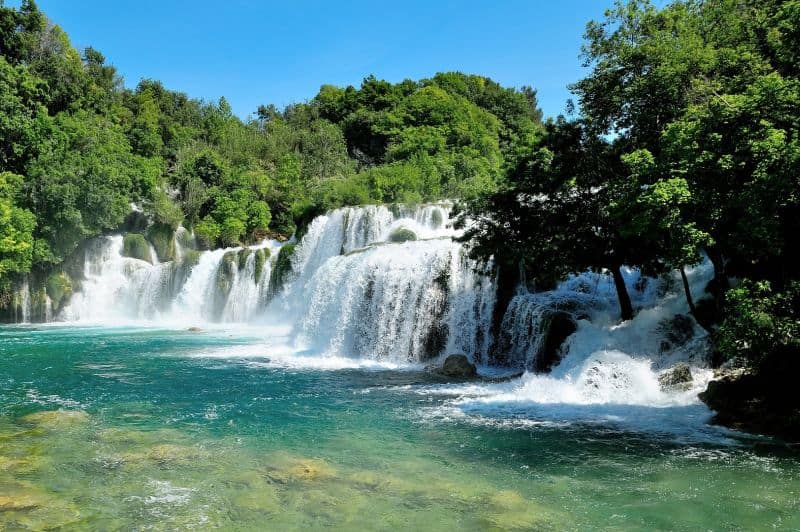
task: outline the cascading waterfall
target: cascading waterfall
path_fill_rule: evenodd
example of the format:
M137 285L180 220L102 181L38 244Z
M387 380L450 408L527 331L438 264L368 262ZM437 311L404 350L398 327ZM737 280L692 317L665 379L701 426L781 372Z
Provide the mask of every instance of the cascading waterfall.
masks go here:
M80 291L75 294L62 312L62 318L68 320L102 322L132 320L163 320L174 323L196 323L206 321L243 321L253 316L257 308L258 295L264 293L270 270L266 254L270 247L277 247L278 243L266 242L251 248L235 248L215 250L201 253L184 249L179 238L176 244L178 260L152 264L147 261L122 256L123 236L115 235L94 240L85 250L84 275ZM255 261L259 253L264 259L264 264L256 280Z
M489 278L476 278L460 246L444 238L419 242L374 246L329 259L303 287L301 318L298 325L301 339L318 350L337 354L360 353L377 360L416 362L437 356L449 347L478 358L486 352L493 300L493 290Z
M29 323L31 318L31 302L29 281L25 279L22 284L19 293L20 305L19 303L20 315L16 320L24 323Z
M211 322L248 322L257 327L275 326L290 333L281 339L290 352L318 356L347 357L394 364L419 363L450 353L464 353L483 366L502 361L512 369L535 370L554 313L567 314L578 326L562 347L563 358L548 377L528 372L511 394L506 387L496 397L542 402L669 402L675 397L658 389L657 374L679 359L702 363L706 335L695 326L692 342L667 348L661 323L687 311L675 279L647 279L634 270L623 271L633 303L639 311L635 319L619 325L615 287L609 275L587 273L570 277L554 291L540 293L520 292L509 302L495 341L491 335L496 289L492 275L480 273L454 237L448 203L414 207L394 206L352 207L337 209L314 219L286 262L278 259L283 244L272 240L250 247L194 252L192 235L181 227L176 234L176 261L152 263L122 256L123 236L100 237L85 249L84 278L60 319L94 321L147 320L193 326ZM711 270L706 263L690 272L693 292L700 294ZM701 370L697 383L707 377Z
M489 349L491 317L494 304L494 286L490 277L474 272L474 265L465 255L463 248L450 238L456 234L449 223L449 205L443 204L413 208L376 206L338 209L315 219L296 249L292 262L294 275L270 310L293 317L298 346L312 351L341 356L357 355L374 360L398 362L420 362L450 351L465 353L480 363Z
M199 253L188 248L192 236L181 227L176 234L176 261L160 263L151 245L153 263L123 256L123 236L98 238L85 249L84 281L60 316L64 319L89 321L154 320L161 322L192 325L213 322L289 323L293 330L293 344L299 349L310 349L319 353L400 363L420 362L448 352L464 353L483 363L491 343L490 329L495 293L492 277L475 272L475 265L451 237L457 234L449 220L450 204L414 206L372 206L339 208L313 220L291 257L291 272L278 283L275 265L281 244L272 240L247 248L218 249Z

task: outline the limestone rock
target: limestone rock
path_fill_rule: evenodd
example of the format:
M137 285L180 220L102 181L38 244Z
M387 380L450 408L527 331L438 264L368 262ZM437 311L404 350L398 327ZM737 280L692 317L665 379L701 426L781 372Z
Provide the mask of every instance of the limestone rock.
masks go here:
M672 368L659 376L658 380L662 390L689 389L690 385L693 380L693 377L689 365L683 362L677 364Z

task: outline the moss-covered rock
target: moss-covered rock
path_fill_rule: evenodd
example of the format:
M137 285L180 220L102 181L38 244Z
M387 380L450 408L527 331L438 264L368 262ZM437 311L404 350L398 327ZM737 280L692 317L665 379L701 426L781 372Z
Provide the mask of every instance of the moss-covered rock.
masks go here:
M147 238L153 246L160 261L163 262L174 261L176 257L176 249L175 232L171 226L163 224L154 224L147 230Z
M190 268L196 266L199 262L200 256L200 252L195 250L187 250L184 255L183 260L182 258L182 263L185 267Z
M56 312L61 309L63 303L69 300L73 292L73 285L71 280L68 275L63 272L52 273L47 279L45 287L47 295L49 296L52 304L53 311Z
M282 246L276 259L275 265L270 278L270 290L273 294L279 291L282 287L289 274L292 272L292 258L297 245L289 243Z
M181 246L185 250L196 250L198 246L195 238L193 234L189 231L182 227L179 227L175 233L175 238L176 244Z
M238 266L237 259L237 251L231 251L226 253L225 253L217 271L216 280L216 286L219 293L227 296L232 288Z
M153 259L150 250L149 244L145 237L141 234L135 233L128 233L123 238L123 246L122 255L128 257L145 261L152 263Z
M260 280L263 273L264 266L266 262L269 258L271 253L269 248L262 248L255 251L254 266L254 279L256 283Z
M410 229L401 227L394 230L390 233L389 238L389 242L399 243L417 240L417 236L415 232Z
M431 224L434 229L438 229L441 228L444 222L444 218L440 209L434 209L431 214Z
M238 252L238 267L240 271L244 269L246 265L247 260L253 251L249 248L246 247Z

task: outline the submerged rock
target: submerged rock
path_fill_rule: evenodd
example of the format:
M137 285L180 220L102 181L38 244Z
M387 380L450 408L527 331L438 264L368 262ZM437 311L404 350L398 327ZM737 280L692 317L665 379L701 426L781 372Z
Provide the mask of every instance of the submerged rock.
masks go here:
M24 423L34 424L40 427L50 429L58 429L71 427L89 422L89 416L86 412L79 410L63 410L59 410L35 412L22 417L21 420Z
M43 502L42 500L34 496L26 494L14 496L4 495L0 495L0 511L30 510L39 507Z
M452 354L447 356L441 368L436 372L444 376L458 378L473 378L477 376L476 366L470 362L466 356L462 354Z
M677 364L672 368L659 376L658 379L661 389L666 391L679 389L688 390L693 381L693 377L689 365L684 362Z
M267 476L274 481L281 483L300 481L315 481L331 479L336 476L336 469L329 464L326 460L320 458L298 457L280 453L274 456L268 469Z

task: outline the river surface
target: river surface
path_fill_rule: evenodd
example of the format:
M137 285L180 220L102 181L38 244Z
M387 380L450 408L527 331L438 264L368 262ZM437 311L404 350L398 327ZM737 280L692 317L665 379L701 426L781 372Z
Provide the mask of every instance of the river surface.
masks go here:
M371 362L281 353L264 328L214 328L196 332L137 327L48 326L0 327L0 529L83 529L382 530L713 530L800 529L800 460L777 444L705 424L710 414L701 403L647 406L576 404L534 400L525 387L547 385L545 380L468 384L445 383L416 366L398 367Z

